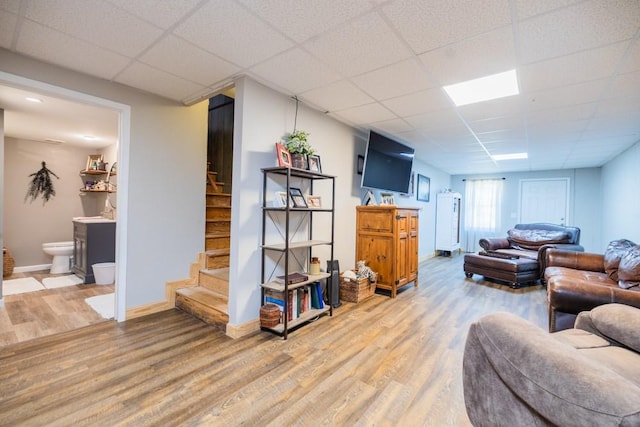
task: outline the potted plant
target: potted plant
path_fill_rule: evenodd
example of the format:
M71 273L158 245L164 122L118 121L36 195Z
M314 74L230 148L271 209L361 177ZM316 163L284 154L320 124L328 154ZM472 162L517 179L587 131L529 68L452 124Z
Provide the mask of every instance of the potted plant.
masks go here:
M293 167L301 169L307 169L307 156L315 154L315 151L308 141L309 133L302 130L296 130L285 137L285 146L290 153Z

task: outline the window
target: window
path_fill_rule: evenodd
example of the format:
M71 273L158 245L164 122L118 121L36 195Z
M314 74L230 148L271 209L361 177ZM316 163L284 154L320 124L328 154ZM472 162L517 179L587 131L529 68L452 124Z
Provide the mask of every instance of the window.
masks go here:
M493 237L500 228L500 218L502 203L503 183L503 179L483 179L479 180L466 180L465 197L466 201L465 216L466 252L475 252L478 240L483 237Z

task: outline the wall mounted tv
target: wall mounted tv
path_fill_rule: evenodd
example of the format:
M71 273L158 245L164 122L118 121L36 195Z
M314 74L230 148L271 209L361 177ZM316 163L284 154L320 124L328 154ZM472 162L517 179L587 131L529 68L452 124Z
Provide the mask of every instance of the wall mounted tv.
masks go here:
M414 149L399 142L378 133L374 131L370 131L365 156L361 185L363 187L402 193L408 193L414 155Z

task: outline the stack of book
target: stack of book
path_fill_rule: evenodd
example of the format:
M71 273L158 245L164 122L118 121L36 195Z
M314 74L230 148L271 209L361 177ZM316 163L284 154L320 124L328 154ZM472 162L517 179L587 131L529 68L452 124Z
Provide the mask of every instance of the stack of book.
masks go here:
M296 320L304 313L314 309L324 309L324 304L322 287L320 282L315 282L310 284L294 289L288 291L285 305L285 292L271 289L265 289L265 298L264 303L271 303L275 304L280 308L281 314L281 319L283 318L286 304L287 321Z

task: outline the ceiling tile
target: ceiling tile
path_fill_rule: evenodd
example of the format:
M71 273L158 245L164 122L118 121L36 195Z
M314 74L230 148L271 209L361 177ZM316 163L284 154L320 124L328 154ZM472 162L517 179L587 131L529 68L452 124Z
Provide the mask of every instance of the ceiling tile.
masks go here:
M518 116L505 116L501 117L491 118L469 122L468 123L474 133L482 133L499 131L504 130L524 130L524 121L522 117Z
M520 52L523 63L529 63L629 39L636 34L640 20L640 2L624 0L595 0L584 2L520 22L519 26Z
M521 96L511 96L509 97L501 98L488 101L465 105L458 108L459 113L465 120L470 121L480 120L482 119L517 115L518 114L522 114L522 100Z
M397 0L383 7L384 14L388 16L394 27L408 43L417 55L439 47L506 25L510 23L510 11L508 0L494 0L457 2L448 0L414 1L407 0Z
M374 102L372 98L363 92L347 80L341 80L319 88L304 92L300 96L301 99L309 102L319 107L323 111L337 111Z
M636 39L630 43L630 45L625 59L620 70L620 73L626 73L640 70L640 40Z
M336 112L334 114L340 117L342 117L353 123L360 125L365 125L386 120L397 118L394 114L379 104L375 103L365 105L347 109Z
M534 16L576 3L583 0L516 0L515 5L517 12L518 19L522 19Z
M260 17L299 43L325 32L347 21L372 9L373 5L368 0L357 0L343 1L329 7L327 2L311 0L238 0Z
M181 1L169 0L139 1L122 0L108 0L108 1L134 15L155 25L164 29L168 29L179 21L187 14L193 10L200 0L179 0Z
M340 79L340 75L306 52L298 48L294 48L257 65L250 69L251 72L263 79L274 83L291 94L298 94L308 90L317 88L336 81Z
M20 0L4 0L0 2L0 10L4 10L12 13L17 14L19 10L20 6Z
M519 79L522 93L524 93L590 81L607 77L612 75L623 56L629 42L622 42L600 48L593 49L520 67Z
M184 40L174 36L168 35L156 44L152 48L139 58L140 62L173 74L202 85L210 85L220 81L238 72L239 68L203 50Z
M604 96L607 98L627 98L640 99L640 71L639 71L629 73L620 75L616 77L611 86Z
M413 129L413 127L405 121L401 119L392 119L383 121L371 123L371 127L388 133L395 134L409 131Z
M18 52L55 64L106 79L111 79L127 66L131 59L106 50L30 21L26 20L22 24L21 34L16 47Z
M378 100L383 100L431 88L433 85L424 69L416 60L412 58L359 76L353 77L352 81L365 92Z
M204 89L204 87L141 63L136 62L125 69L116 79L115 81L175 100L181 101L193 94Z
M17 16L11 13L8 13L0 10L0 47L10 49L13 38L16 26L17 20Z
M230 62L242 67L249 67L283 51L292 47L293 43L273 28L236 3L224 0L211 0L175 28L174 33L186 39L196 45Z
M530 111L536 111L546 109L563 107L593 102L599 100L606 91L608 80L602 79L594 81L561 87L553 89L533 92L527 94L526 108Z
M49 0L41 2L31 2L27 3L26 17L46 26L101 47L112 50L128 57L135 57L161 35L161 30L154 26L102 0Z
M357 75L398 62L409 57L411 53L386 23L377 13L370 13L348 23L332 32L307 41L304 46L307 50L320 59L326 62L345 76L349 77Z
M420 58L438 84L444 85L456 83L514 69L517 65L511 25L431 51L421 55Z
M450 109L434 111L428 113L405 117L405 120L418 129L430 129L451 128L460 126L464 126L464 124L456 112L454 108L448 108Z
M420 114L439 110L450 109L453 105L451 100L441 88L435 88L413 93L384 101L381 103L401 117L414 116Z
M530 112L526 115L528 125L532 126L556 123L557 122L568 122L580 120L587 120L593 116L599 104L596 101L591 103L581 104L565 107L553 109L549 109Z

